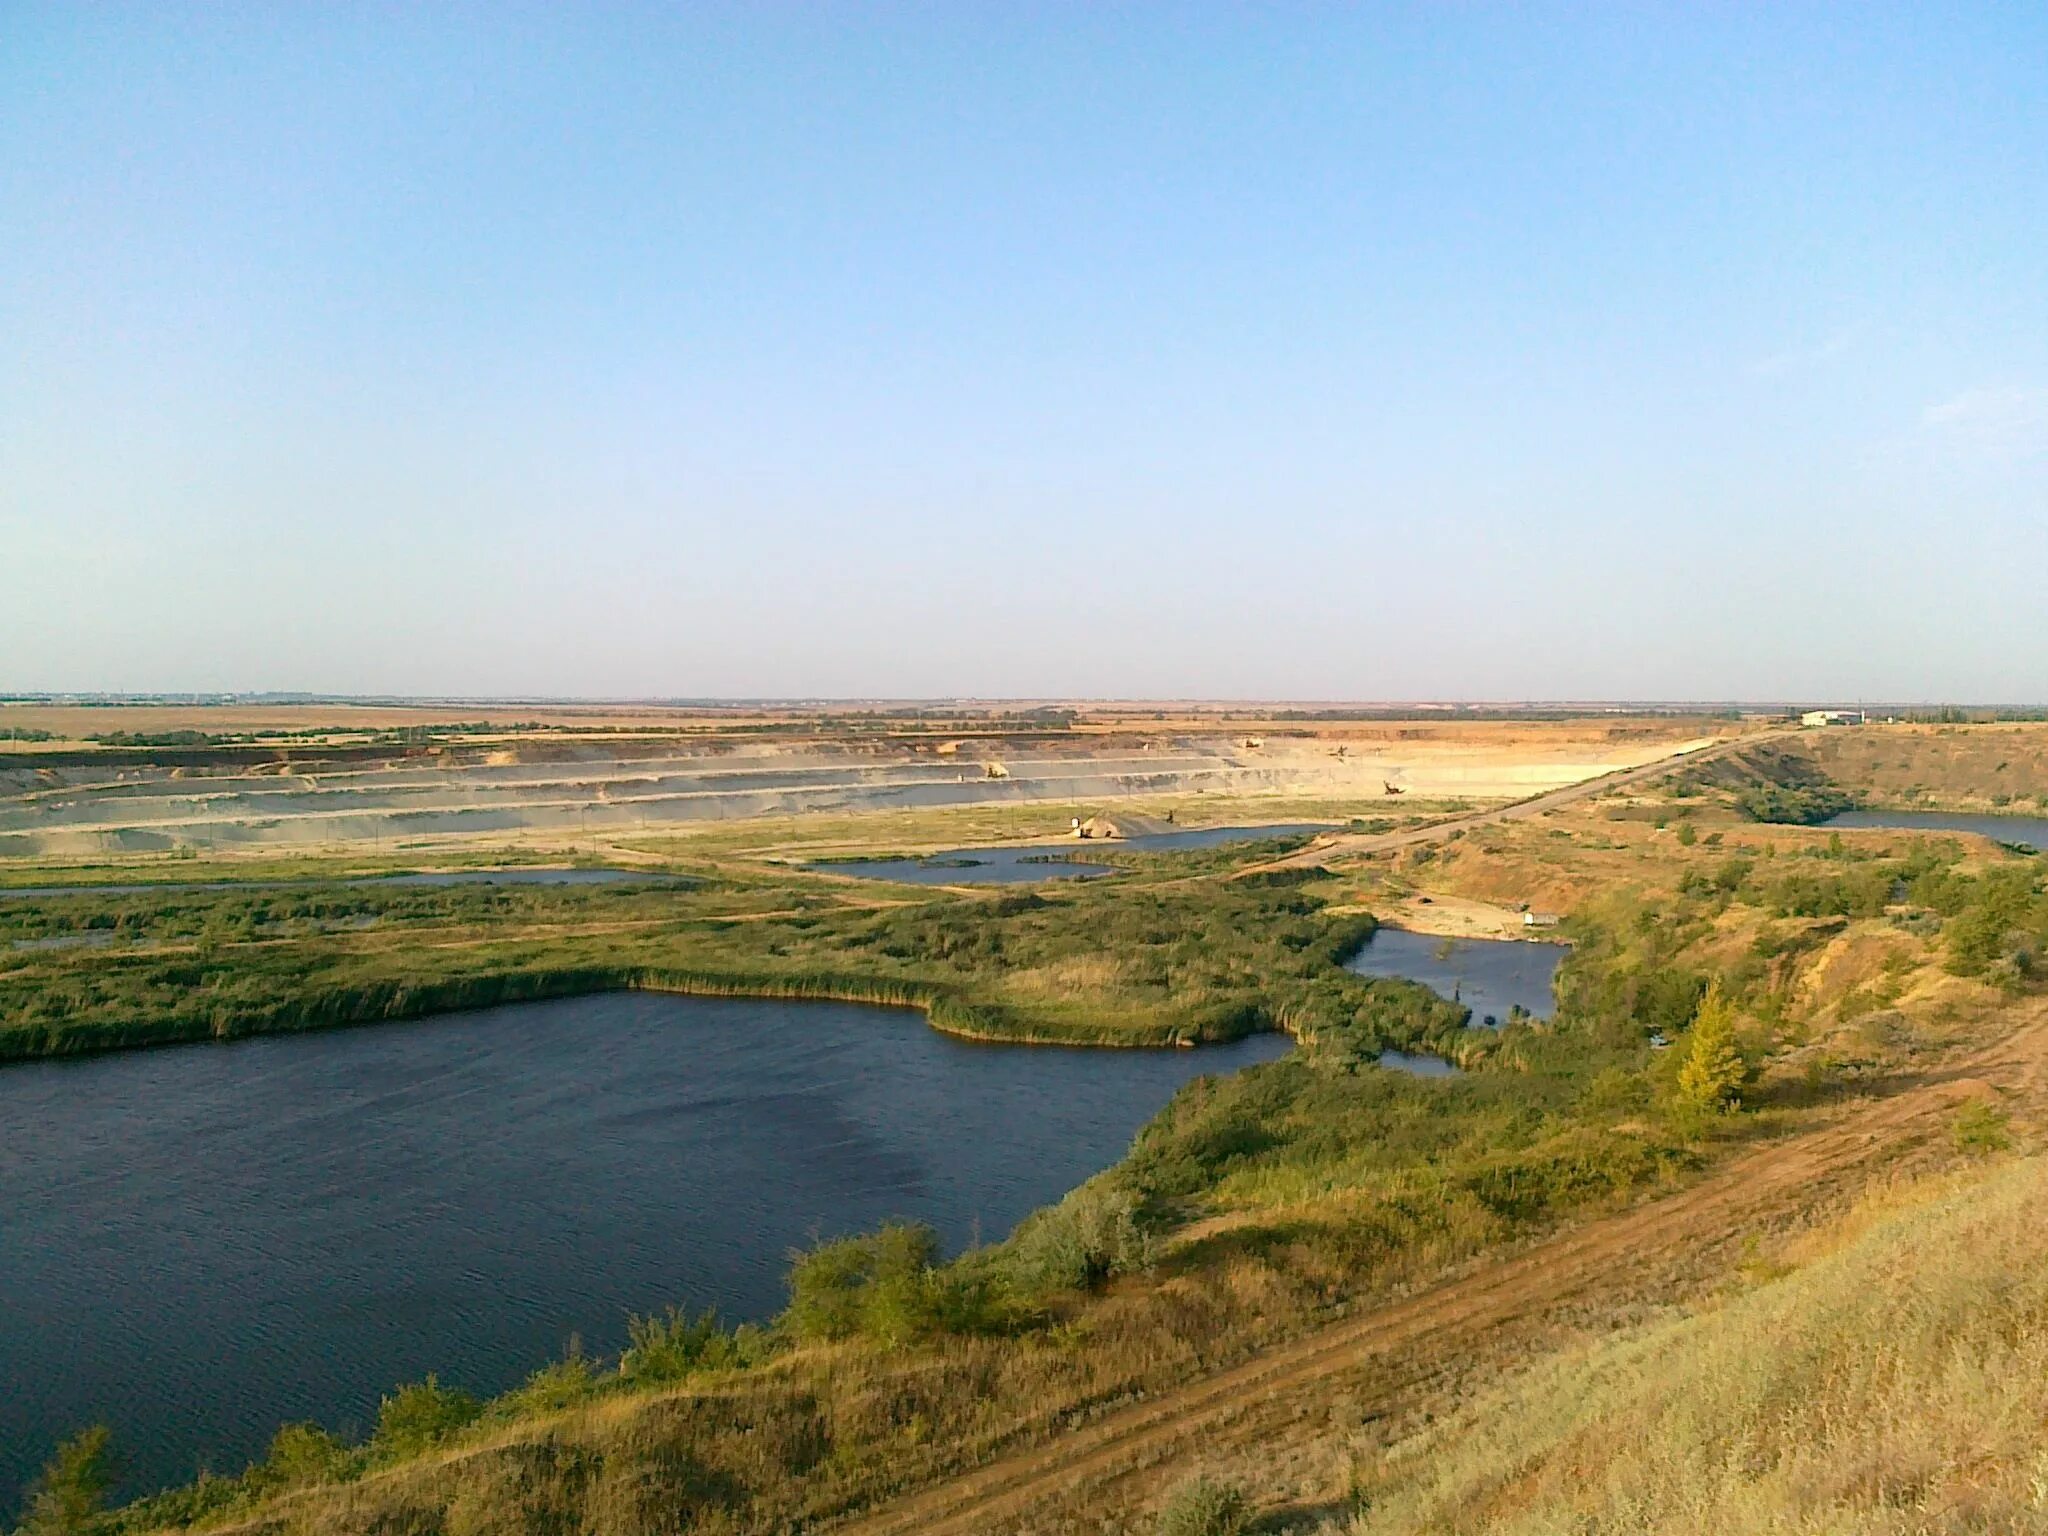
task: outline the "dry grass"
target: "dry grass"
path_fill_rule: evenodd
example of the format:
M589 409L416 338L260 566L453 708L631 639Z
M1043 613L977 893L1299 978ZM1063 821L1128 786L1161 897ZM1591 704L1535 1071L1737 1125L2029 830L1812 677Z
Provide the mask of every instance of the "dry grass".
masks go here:
M2048 811L2048 724L1952 726L1891 726L1817 733L1801 740L1821 768L1838 783L1879 803L2038 815Z
M1017 1001L1065 1000L1076 994L1119 990L1125 985L1125 963L1113 954L1071 956L1042 966L1019 971L1004 980L1003 991Z
M1485 1532L1490 1536L1592 1536L1650 1531L1867 1536L1962 1532L2048 1532L2048 1229L2039 1218L2048 1193L2048 1158L2028 1157L1980 1177L1946 1180L1866 1206L1835 1229L1787 1251L1798 1266L1715 1307L1561 1356L1397 1446L1361 1472L1364 1512L1342 1528L1350 1536Z

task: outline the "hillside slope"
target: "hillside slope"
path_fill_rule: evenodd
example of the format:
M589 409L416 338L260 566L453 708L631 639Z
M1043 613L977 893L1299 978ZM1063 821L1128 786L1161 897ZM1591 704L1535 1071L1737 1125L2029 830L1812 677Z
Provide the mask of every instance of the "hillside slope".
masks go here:
M1866 1209L1801 1246L1814 1256L1782 1275L1757 1265L1758 1285L1721 1305L1563 1355L1393 1448L1359 1480L1364 1513L1338 1528L1350 1536L1483 1532L1496 1536L1674 1531L1855 1533L2048 1532L2048 1229L2038 1217L2048 1193L2048 1159L2035 1155L1975 1179L1947 1180Z

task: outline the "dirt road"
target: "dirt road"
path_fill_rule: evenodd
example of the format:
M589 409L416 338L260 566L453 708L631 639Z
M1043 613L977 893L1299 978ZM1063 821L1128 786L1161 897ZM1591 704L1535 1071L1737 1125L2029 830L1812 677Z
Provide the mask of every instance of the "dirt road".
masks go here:
M1532 818L1609 792L1660 777L1680 766L1689 766L1795 733L1772 731L1732 738L1677 753L1654 762L1596 777L1511 804L1449 817L1421 826L1385 833L1338 833L1321 836L1307 847L1285 857L1247 869L1243 873L1320 864L1337 858L1442 841L1453 833L1489 825Z
M1816 1129L1742 1153L1679 1193L1565 1230L1539 1243L1174 1391L1124 1409L1044 1445L1020 1452L831 1529L866 1536L961 1536L1117 1529L1115 1518L1143 1510L1171 1483L1209 1460L1233 1453L1286 1457L1338 1399L1352 1420L1400 1414L1458 1359L1482 1355L1577 1311L1663 1293L1708 1255L1727 1251L1768 1222L1809 1210L1915 1142L1945 1134L1961 1102L1999 1089L2038 1101L2048 1087L2048 1003L2014 1010L2011 1031L1993 1046L1958 1059L1886 1097L1857 1103Z

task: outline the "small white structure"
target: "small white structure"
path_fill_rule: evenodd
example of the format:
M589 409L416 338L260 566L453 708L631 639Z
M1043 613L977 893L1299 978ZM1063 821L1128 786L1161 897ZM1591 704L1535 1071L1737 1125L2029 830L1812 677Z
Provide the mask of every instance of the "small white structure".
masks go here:
M1525 911L1522 915L1523 925L1528 928L1547 928L1559 926L1561 919L1559 914Z
M1862 711L1821 709L1804 712L1801 718L1801 725L1808 728L1834 726L1863 725L1866 718Z

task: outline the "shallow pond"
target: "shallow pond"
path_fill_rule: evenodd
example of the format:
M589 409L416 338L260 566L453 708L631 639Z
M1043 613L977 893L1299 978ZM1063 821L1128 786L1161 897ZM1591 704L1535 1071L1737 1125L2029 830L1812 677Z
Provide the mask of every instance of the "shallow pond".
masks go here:
M513 868L509 869L426 872L319 879L101 884L0 888L0 899L95 894L292 889L324 885L365 886L430 886L476 884L592 885L631 882L666 884L683 882L684 877L624 869Z
M1347 966L1362 975L1411 979L1471 1008L1473 1025L1504 1024L1516 1004L1538 1018L1549 1018L1554 1006L1553 982L1558 967L1569 952L1569 945L1551 942L1445 938L1381 926Z
M1409 1053L1389 1049L1381 1052L1375 1063L1381 1067L1419 1077L1449 1077L1461 1075L1461 1069L1447 1059L1433 1055Z
M1842 813L1822 824L1828 827L1846 829L1865 828L1920 831L1975 833L2000 841L2048 851L2048 818L1957 813L1859 810Z
M1033 883L1056 879L1088 878L1115 873L1111 866L1089 862L1063 845L1039 845L1008 848L976 848L951 850L924 857L868 860L820 861L803 866L810 871L905 883L935 885Z
M144 882L0 888L0 898L132 893L292 889L328 885L359 886L429 886L479 884L526 885L589 885L633 882L663 884L682 883L685 877L625 869L514 868L510 869L424 872L318 879L188 882Z
M1284 1055L1291 1042L1271 1035L1199 1050L1089 1050L971 1044L940 1035L909 1009L616 993L490 1009L409 1023L0 1068L0 1509L17 1508L17 1491L58 1437L101 1418L116 1432L129 1492L189 1477L200 1463L236 1472L288 1418L362 1431L385 1390L430 1371L480 1394L507 1389L579 1337L592 1352L620 1348L627 1313L715 1305L729 1319L765 1319L780 1308L790 1249L897 1217L931 1222L952 1249L1005 1234L1020 1218L1114 1161L1184 1081Z
M803 867L814 871L919 884L971 884L1026 883L1065 878L1085 878L1114 873L1114 867L1090 861L1090 853L1116 851L1155 852L1205 848L1236 842L1285 837L1330 830L1328 824L1279 824L1262 826L1185 829L1113 839L1067 841L1047 844L960 848L917 858L818 861Z

